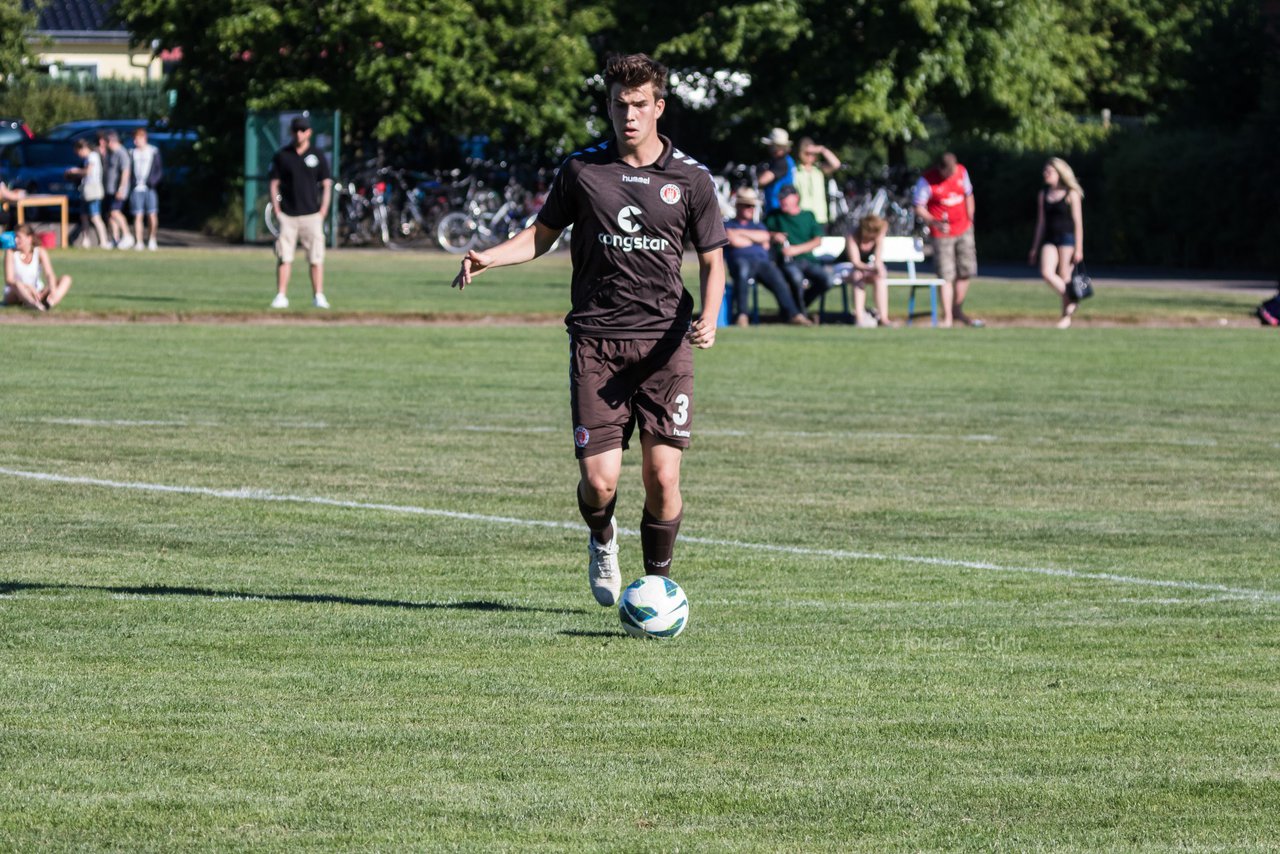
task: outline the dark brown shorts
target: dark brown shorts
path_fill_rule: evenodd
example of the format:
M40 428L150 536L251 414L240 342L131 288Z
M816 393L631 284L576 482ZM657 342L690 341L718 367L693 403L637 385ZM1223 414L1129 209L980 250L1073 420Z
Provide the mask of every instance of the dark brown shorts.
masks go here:
M576 457L580 459L618 448L626 448L636 426L662 443L682 448L689 447L693 415L693 363L691 346L686 339L634 340L575 337L571 339L571 409Z

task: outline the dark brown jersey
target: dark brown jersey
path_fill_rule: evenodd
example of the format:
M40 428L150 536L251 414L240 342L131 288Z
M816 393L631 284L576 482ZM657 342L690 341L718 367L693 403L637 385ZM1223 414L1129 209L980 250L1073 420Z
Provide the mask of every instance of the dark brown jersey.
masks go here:
M711 175L705 167L673 147L669 139L660 136L664 151L655 163L637 169L621 160L615 142L610 140L572 154L560 168L538 220L548 227L559 231L573 224L571 251L573 268L570 311L564 320L571 335L620 339L653 339L684 336L692 319L693 299L683 285L680 270L686 240L699 252L708 252L728 244Z

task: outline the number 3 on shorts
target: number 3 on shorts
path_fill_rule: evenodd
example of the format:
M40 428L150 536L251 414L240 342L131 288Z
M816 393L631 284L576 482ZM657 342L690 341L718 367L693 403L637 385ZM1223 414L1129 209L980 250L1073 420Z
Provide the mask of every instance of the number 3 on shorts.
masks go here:
M688 395L681 393L673 400L677 408L671 415L673 423L678 426L682 426L687 422L689 417L688 408L690 404L690 399Z

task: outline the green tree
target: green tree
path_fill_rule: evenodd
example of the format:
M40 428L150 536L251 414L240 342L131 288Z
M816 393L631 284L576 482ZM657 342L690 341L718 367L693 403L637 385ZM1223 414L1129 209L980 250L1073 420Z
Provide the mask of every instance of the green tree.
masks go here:
M962 0L921 0L892 4L861 0L784 0L778 3L682 3L665 10L612 8L613 25L597 47L603 52L623 48L637 33L653 42L655 55L675 67L727 68L748 74L752 81L746 97L732 107L733 117L724 126L746 125L756 131L778 124L871 143L899 146L928 135L927 118L941 114L953 130L1006 134L1026 142L1059 136L1072 126L1071 113L1087 104L1088 68L1081 65L1060 33L1065 25L1059 4L1038 0L1005 0L999 3Z
M706 126L750 141L770 126L781 125L898 150L931 134L934 118L953 136L978 136L1018 148L1077 146L1101 135L1099 126L1080 123L1078 116L1108 109L1121 116L1160 113L1178 90L1199 32L1215 18L1212 13L1240 0L1038 0L905 0L899 4L869 0L780 0L776 2L660 2L628 7L605 0L608 24L592 41L599 55L645 47L676 69L726 69L750 75L751 83L743 98L710 109Z
M355 140L388 141L425 126L451 136L482 132L495 137L518 136L550 147L582 140L583 81L592 71L592 53L584 37L597 12L572 10L567 0L371 0L355 3L340 0L121 0L116 11L139 44L157 40L162 48L181 48L183 56L170 81L179 94L174 117L178 123L203 129L209 156L228 171L235 171L245 110L318 108L342 110L348 135Z
M28 38L36 23L35 11L24 10L23 0L0 0L0 80L12 81L25 75L35 59L30 50Z

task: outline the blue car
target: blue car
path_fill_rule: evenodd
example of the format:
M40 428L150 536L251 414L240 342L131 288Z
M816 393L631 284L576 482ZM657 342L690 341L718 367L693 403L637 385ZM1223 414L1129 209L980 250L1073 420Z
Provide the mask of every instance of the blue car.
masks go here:
M32 139L34 135L22 119L12 118L0 118L0 146L7 145L27 139Z
M0 179L12 189L24 189L30 194L56 194L68 196L70 211L78 213L80 202L79 179L66 177L67 170L82 165L82 161L77 155L71 141L54 141L36 139L17 142L6 147L0 155Z
M17 142L0 150L0 179L11 188L25 190L30 194L54 194L67 196L69 213L74 217L79 215L80 203L79 178L66 178L66 170L83 165L75 150L75 141L81 137L94 141L99 131L114 127L120 134L122 143L128 149L133 148L133 130L146 124L139 120L125 120L107 123L96 120L70 123L56 127L49 133L58 135ZM148 141L160 150L164 171L164 179L161 185L162 205L164 196L179 198L188 170L187 163L196 135L188 131L149 130Z

